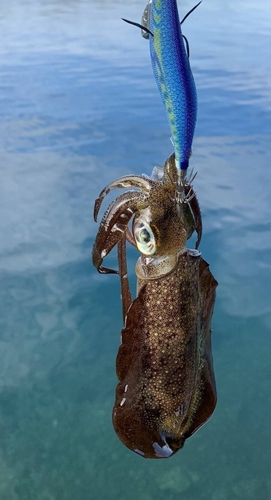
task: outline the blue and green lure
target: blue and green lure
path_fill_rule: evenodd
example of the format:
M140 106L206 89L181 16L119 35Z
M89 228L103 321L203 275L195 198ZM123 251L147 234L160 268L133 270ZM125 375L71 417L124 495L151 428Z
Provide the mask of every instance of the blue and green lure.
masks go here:
M196 89L189 61L189 48L187 40L182 33L181 24L188 16L201 2L196 5L180 22L176 0L149 0L142 17L142 24L134 23L130 21L124 20L141 28L143 37L149 39L152 65L155 78L159 91L165 106L170 125L175 154L175 163L178 170L184 178L189 162L197 115L197 98Z

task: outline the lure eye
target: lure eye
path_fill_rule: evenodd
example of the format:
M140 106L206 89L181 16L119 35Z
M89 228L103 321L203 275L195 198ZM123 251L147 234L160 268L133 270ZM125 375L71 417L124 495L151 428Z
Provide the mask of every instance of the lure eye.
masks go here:
M137 247L140 252L145 255L154 255L156 247L154 235L150 227L146 222L141 220L138 220L134 222L133 231Z

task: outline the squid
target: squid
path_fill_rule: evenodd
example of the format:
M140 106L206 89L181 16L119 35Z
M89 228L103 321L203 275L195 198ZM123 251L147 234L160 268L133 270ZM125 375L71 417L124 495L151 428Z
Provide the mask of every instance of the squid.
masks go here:
M211 323L217 283L210 271L209 266L198 249L202 234L202 225L200 209L192 183L195 176L181 178L176 167L176 160L174 152L165 163L163 169L155 168L151 177L140 175L127 175L112 182L102 190L94 205L94 218L96 222L104 198L112 189L121 188L126 190L109 204L100 222L92 253L93 264L101 274L116 273L120 279L124 327L121 333L121 341L116 360L116 370L118 382L112 416L114 429L117 435L126 447L145 458L168 458L182 448L187 438L193 435L211 416L216 406L216 386L213 368L211 344ZM137 288L136 298L132 299L127 272L126 255L126 241L137 248L140 254L136 264ZM114 270L103 266L103 261L116 245L118 249L118 269ZM187 242L196 233L195 249L187 249Z

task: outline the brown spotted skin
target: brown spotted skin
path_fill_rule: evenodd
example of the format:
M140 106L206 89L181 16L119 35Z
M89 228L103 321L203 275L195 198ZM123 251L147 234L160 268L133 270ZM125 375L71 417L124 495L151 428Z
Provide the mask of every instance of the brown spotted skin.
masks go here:
M217 283L199 252L186 250L187 241L195 231L197 235L196 249L200 243L202 228L200 208L192 187L189 183L181 180L175 166L175 158L172 154L165 163L162 175L148 179L143 176L126 176L111 183L101 192L95 204L94 217L96 221L103 200L110 190L117 188L135 188L140 191L127 191L111 202L101 221L92 251L93 264L102 273L118 272L120 277L125 326L122 331L122 341L117 357L116 368L119 381L116 391L116 399L113 411L113 424L118 436L127 447L146 458L167 458L180 449L188 438L209 419L216 405L216 392L211 349L211 320ZM154 251L150 254L138 247L143 252L136 265L136 272L138 280L138 296L132 303L127 274L125 246L129 221L133 221L133 232L130 239L136 245L136 228L141 224L149 228L153 235ZM118 250L119 271L103 267L103 260L117 244Z
M187 438L209 419L216 405L216 393L211 350L211 332L210 325L217 283L210 272L208 264L199 256L195 257L186 253L181 255L174 270L166 276L140 283L141 288L128 313L126 325L122 332L122 341L117 358L117 374L119 381L116 391L116 401L113 410L113 422L116 433L126 446L146 458L167 458L180 449Z

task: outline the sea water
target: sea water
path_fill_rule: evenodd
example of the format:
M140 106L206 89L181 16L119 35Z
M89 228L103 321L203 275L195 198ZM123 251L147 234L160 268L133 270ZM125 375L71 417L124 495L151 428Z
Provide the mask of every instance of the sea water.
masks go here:
M92 267L90 254L97 228L92 216L94 200L105 185L121 175L149 173L155 165L161 166L172 151L167 120L152 74L148 45L138 29L122 22L121 16L139 22L145 5L140 0L11 0L1 4L0 85L0 294L0 500L252 500L271 499L270 452L271 378L271 158L270 145L271 123L271 12L268 0L206 0L185 22L182 28L190 43L191 63L198 91L198 117L191 164L198 173L194 185L201 206L204 230L201 250L219 284L213 322L213 352L218 394L217 408L211 420L185 444L184 449L168 460L146 460L125 448L115 435L110 419L116 383L115 360L122 324L119 284L117 276L102 276ZM136 288L133 270L137 253L129 250L128 256L133 294ZM193 1L179 1L180 18L194 6ZM106 260L107 266L116 268L116 257L113 252Z

